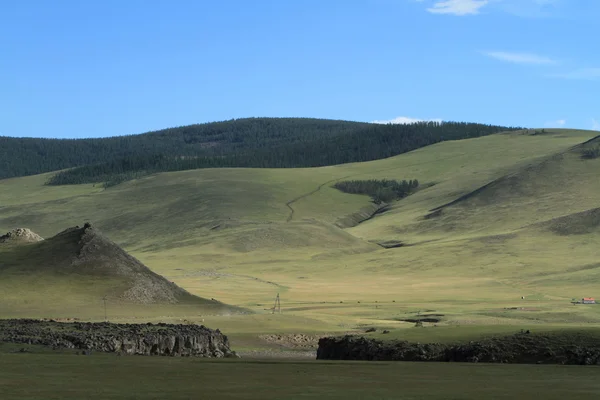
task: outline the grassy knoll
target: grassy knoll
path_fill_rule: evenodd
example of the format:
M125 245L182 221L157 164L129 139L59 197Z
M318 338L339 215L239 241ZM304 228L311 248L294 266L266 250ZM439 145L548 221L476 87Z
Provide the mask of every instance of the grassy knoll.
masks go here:
M214 399L381 399L385 398L406 399L480 399L484 398L513 399L528 399L535 396L546 399L562 399L566 398L595 399L600 392L596 368L541 366L479 365L423 363L302 362L236 361L213 361L173 358L125 357L95 355L90 357L52 354L4 354L0 359L0 392L5 400L54 399L186 399L200 397Z
M440 332L495 330L500 332L548 327L600 327L600 306L572 306L570 299L599 295L596 283L600 272L599 232L592 209L598 207L600 159L581 159L580 150L568 150L592 138L596 132L547 130L548 134L531 136L520 132L437 144L395 157L377 161L307 169L217 169L158 174L104 190L90 185L55 187L42 186L48 175L0 181L0 232L24 226L46 237L87 219L149 267L194 294L256 311L256 316L210 316L199 308L124 309L112 308L108 316L115 320L141 319L173 321L184 318L221 329L244 348L261 346L255 335L267 332L340 333L374 326L391 331L390 335L427 339L427 335L441 336ZM417 179L424 188L393 205L391 209L357 226L342 229L334 223L370 204L368 196L344 194L330 186L338 180L401 179ZM7 287L22 303L0 304L0 316L56 316L103 319L100 299L86 305L72 298L61 308L47 306L31 287L43 292L46 284L59 285L40 278L39 284ZM401 321L421 313L443 314L437 327L414 328L414 323ZM282 296L282 315L267 312L278 292ZM404 242L405 246L386 250L375 243L390 241ZM63 281L61 289L66 294L78 282ZM430 211L459 199L463 200L441 208L436 215Z

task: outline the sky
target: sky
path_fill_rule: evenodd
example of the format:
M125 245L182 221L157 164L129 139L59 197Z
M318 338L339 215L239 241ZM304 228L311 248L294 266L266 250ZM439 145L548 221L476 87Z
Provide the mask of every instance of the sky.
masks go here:
M600 0L151 0L54 0L0 0L0 136L68 138L99 137L141 133L176 126L246 117L311 117L360 121L404 123L419 120L462 121L525 127L562 127L600 130L600 48L597 25L600 17Z

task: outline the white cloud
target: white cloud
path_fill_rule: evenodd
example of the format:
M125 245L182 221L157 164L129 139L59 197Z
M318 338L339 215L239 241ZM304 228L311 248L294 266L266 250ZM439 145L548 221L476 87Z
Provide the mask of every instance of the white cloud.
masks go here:
M411 124L419 122L437 122L441 123L443 119L422 119L400 116L390 120L375 120L370 123L381 124Z
M596 131L600 131L600 122L597 120L593 118L592 121L592 127L591 129Z
M566 73L556 74L551 74L547 75L548 77L568 79L575 80L600 80L600 68L581 68Z
M531 53L510 52L496 51L491 51L489 52L484 52L483 54L489 57L497 59L502 61L520 64L537 65L550 65L558 63L556 60L543 56L538 55Z
M526 18L535 18L558 17L565 14L566 0L413 0L420 3L427 2L432 5L426 10L431 13L440 14L458 15L459 16L479 14L484 7Z
M545 126L548 127L564 127L567 121L564 119L561 119L557 120L546 122Z
M479 14L481 8L485 6L489 3L489 0L444 0L442 1L438 1L431 7L426 9L428 12L436 14L450 14L459 16Z

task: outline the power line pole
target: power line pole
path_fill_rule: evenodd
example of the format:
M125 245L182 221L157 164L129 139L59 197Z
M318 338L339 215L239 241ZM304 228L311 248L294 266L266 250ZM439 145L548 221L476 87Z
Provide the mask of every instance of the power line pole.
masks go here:
M105 322L109 321L107 319L107 303L106 305L107 299L105 295L102 299L104 303L105 318Z
M276 297L274 306L272 309L272 311L273 315L276 311L277 310L280 314L281 312L280 297L279 292Z

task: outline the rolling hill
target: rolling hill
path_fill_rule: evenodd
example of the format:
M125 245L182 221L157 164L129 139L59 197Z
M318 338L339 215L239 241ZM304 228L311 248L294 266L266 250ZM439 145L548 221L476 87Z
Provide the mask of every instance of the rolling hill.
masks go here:
M236 167L279 168L322 166L385 158L441 141L477 137L514 129L506 127L452 122L440 123L426 122L407 125L383 125L346 121L300 118L249 118L179 127L144 134L95 139L48 139L0 137L0 179L78 167L49 177L48 184L104 183L111 185L152 173L203 168Z
M431 310L445 326L504 326L580 324L600 324L600 308L572 306L571 298L597 295L598 259L597 199L600 194L600 159L582 157L584 150L597 145L597 132L550 129L544 133L529 131L516 131L463 140L446 141L382 160L312 168L268 169L224 168L158 173L105 189L93 184L58 186L44 185L50 174L0 180L0 229L6 230L25 225L45 236L76 220L90 220L144 263L193 294L217 298L226 303L250 308L260 313L269 308L277 292L281 294L284 315L272 320L237 317L217 320L232 332L270 330L341 330L371 324L395 330L407 329L419 310ZM336 181L370 179L419 179L421 189L371 217L375 209L368 196L346 194L332 187ZM403 246L386 250L384 243L398 243Z
M0 154L1 178L27 175L98 163L108 163L138 154L154 156L158 154L177 156L186 156L200 154L215 154L220 155L230 153L237 149L249 148L254 149L260 146L274 146L287 144L302 140L311 140L349 134L358 130L367 124L353 122L295 118L284 119L258 118L250 118L170 128L143 134L91 139L48 139L0 137Z
M82 307L93 307L100 299L122 307L134 305L182 305L194 306L207 312L211 309L214 313L235 311L233 307L197 297L152 271L138 260L130 255L88 223L81 227L77 226L65 230L46 240L27 229L16 229L3 236L0 242L0 281L4 304L33 303L45 303L46 307L67 308L73 306L73 300L77 299Z

